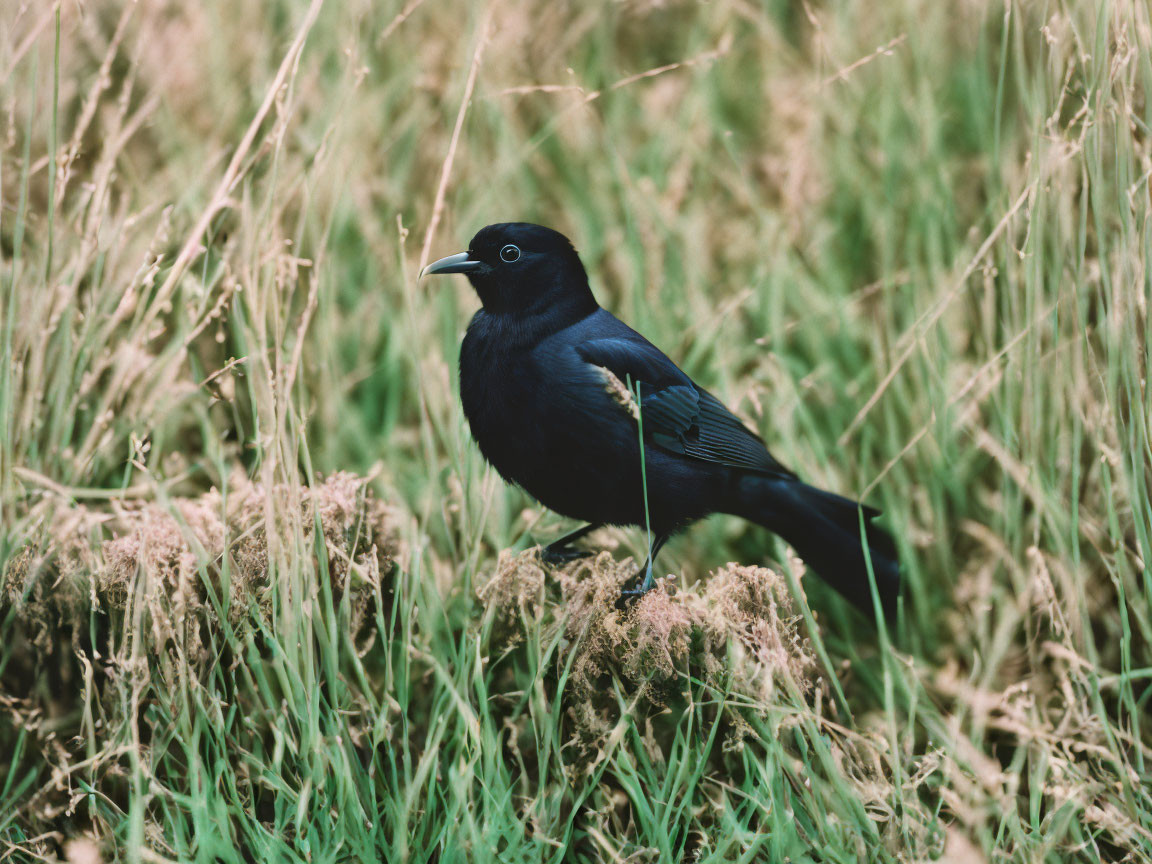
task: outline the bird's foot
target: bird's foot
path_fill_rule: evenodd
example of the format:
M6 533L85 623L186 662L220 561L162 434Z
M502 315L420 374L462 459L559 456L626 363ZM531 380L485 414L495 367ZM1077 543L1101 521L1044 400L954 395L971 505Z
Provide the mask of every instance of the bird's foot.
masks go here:
M554 566L590 556L593 552L574 548L572 544L600 527L602 523L590 523L557 539L541 550L541 559L544 564Z
M639 579L641 572L645 573L644 578L636 587L622 589L615 605L617 609L623 610L653 589L655 585L655 577L650 563L646 570L637 572L635 579Z
M541 559L543 563L552 566L557 566L572 561L591 556L593 551L577 549L566 543L558 544L554 543L543 548L541 552Z

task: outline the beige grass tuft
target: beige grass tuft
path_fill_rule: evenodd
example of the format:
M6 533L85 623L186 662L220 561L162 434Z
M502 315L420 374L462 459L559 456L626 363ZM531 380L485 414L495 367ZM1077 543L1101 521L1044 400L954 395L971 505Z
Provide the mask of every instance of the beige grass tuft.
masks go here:
M40 650L52 652L51 630L61 624L82 628L90 612L122 612L137 598L146 607L153 644L164 645L171 638L194 658L207 660L200 634L200 624L219 625L210 594L228 598L229 625L239 625L254 607L266 616L271 585L266 522L269 511L282 521L293 519L303 528L305 548L318 550L311 532L318 517L332 588L338 598L353 583L353 591L361 593L390 569L400 549L393 511L373 496L362 478L340 471L303 490L294 514L279 507L268 508L268 495L281 502L294 500L285 487L269 490L237 474L226 497L215 489L194 498L172 498L166 503L125 501L104 512L60 502L52 502L44 544L24 547L7 564L4 582L10 603L28 625Z

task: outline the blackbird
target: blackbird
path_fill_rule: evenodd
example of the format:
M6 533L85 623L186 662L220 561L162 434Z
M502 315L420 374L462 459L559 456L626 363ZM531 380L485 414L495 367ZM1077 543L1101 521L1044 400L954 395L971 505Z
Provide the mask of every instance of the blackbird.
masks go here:
M653 587L653 560L670 535L713 513L735 514L780 535L817 574L868 614L873 610L868 561L882 609L893 610L900 589L899 567L892 538L873 522L878 510L806 484L770 454L761 438L649 341L597 304L579 255L564 234L539 225L518 222L487 225L474 236L467 250L429 264L420 275L464 273L483 303L470 322L461 346L459 383L463 409L482 454L507 482L517 484L550 510L589 523L546 547L543 557L553 563L582 556L572 543L603 524L647 527L650 545L641 584L624 593L638 596Z

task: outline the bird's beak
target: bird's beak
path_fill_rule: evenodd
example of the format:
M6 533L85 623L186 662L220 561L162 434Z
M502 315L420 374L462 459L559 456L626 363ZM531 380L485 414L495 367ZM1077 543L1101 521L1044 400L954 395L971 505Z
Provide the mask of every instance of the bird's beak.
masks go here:
M420 273L418 279L426 275L441 274L468 273L475 270L481 266L481 261L471 260L468 252L461 252L438 260L426 266Z

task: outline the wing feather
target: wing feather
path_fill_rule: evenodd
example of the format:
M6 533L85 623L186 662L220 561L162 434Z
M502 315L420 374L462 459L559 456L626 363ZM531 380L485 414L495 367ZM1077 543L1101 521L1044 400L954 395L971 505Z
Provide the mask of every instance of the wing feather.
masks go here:
M579 346L578 350L584 361L599 367L621 381L629 381L640 387L640 411L645 437L658 447L692 458L742 469L786 476L795 476L771 456L760 437L750 430L716 398L698 386L654 346L636 334L635 338L609 338L592 340Z

